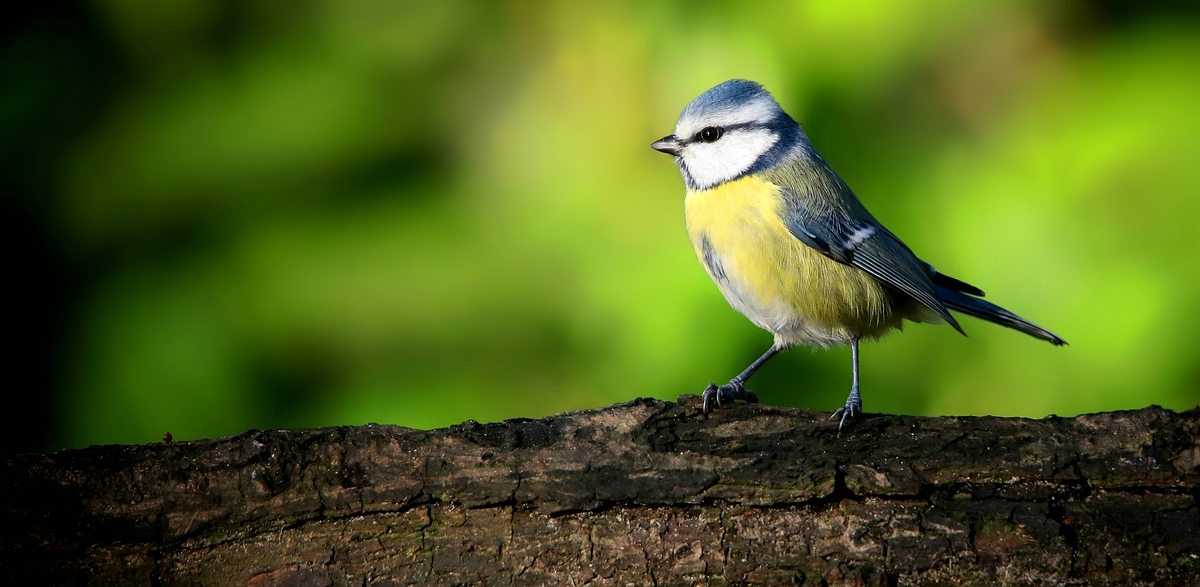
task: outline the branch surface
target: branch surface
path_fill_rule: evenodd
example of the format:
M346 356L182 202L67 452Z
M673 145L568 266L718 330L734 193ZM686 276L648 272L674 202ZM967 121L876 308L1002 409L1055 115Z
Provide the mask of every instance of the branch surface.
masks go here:
M682 396L679 403L643 399L595 410L493 424L471 422L431 432L376 425L309 430L252 431L223 439L140 446L99 446L47 455L23 455L0 462L0 578L11 584L315 586L472 585L935 585L995 583L1039 585L1200 585L1200 408L1179 414L1161 408L1043 419L868 415L840 436L825 413L740 403L703 417L696 396Z

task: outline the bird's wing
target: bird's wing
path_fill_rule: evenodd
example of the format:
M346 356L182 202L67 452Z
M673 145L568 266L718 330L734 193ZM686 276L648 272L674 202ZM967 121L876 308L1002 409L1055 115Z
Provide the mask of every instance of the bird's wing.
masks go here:
M932 279L933 273L929 265L920 260L902 241L874 219L848 187L815 152L810 159L794 162L767 172L767 179L779 187L785 204L783 220L790 233L806 245L834 260L860 269L896 289L910 296L935 312L958 331L963 331L941 300Z

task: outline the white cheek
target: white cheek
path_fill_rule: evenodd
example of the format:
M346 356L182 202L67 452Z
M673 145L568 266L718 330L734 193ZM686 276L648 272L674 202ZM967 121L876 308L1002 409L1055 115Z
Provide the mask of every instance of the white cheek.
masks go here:
M696 183L699 189L707 189L736 177L748 169L778 141L778 135L766 130L730 132L715 143L692 143L685 147L682 158L688 173Z

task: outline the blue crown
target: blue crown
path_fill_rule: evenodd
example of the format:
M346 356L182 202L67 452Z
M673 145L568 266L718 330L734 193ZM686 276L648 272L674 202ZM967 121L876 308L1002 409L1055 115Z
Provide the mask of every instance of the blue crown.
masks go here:
M714 110L733 107L750 102L764 96L770 97L769 93L759 84L748 80L734 79L722 83L704 92L689 104L683 111L683 116L693 116Z

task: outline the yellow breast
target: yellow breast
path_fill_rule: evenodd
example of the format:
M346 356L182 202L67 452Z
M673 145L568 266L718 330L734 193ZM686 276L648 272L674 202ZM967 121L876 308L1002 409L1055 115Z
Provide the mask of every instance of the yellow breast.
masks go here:
M900 318L893 316L891 293L880 282L861 270L833 261L799 241L787 229L781 216L785 206L778 186L756 177L749 176L703 191L688 191L685 204L687 228L698 257L729 302L759 326L772 332L789 344L805 343L834 344L856 337L875 337L898 325ZM812 332L826 332L826 340L818 336Z

